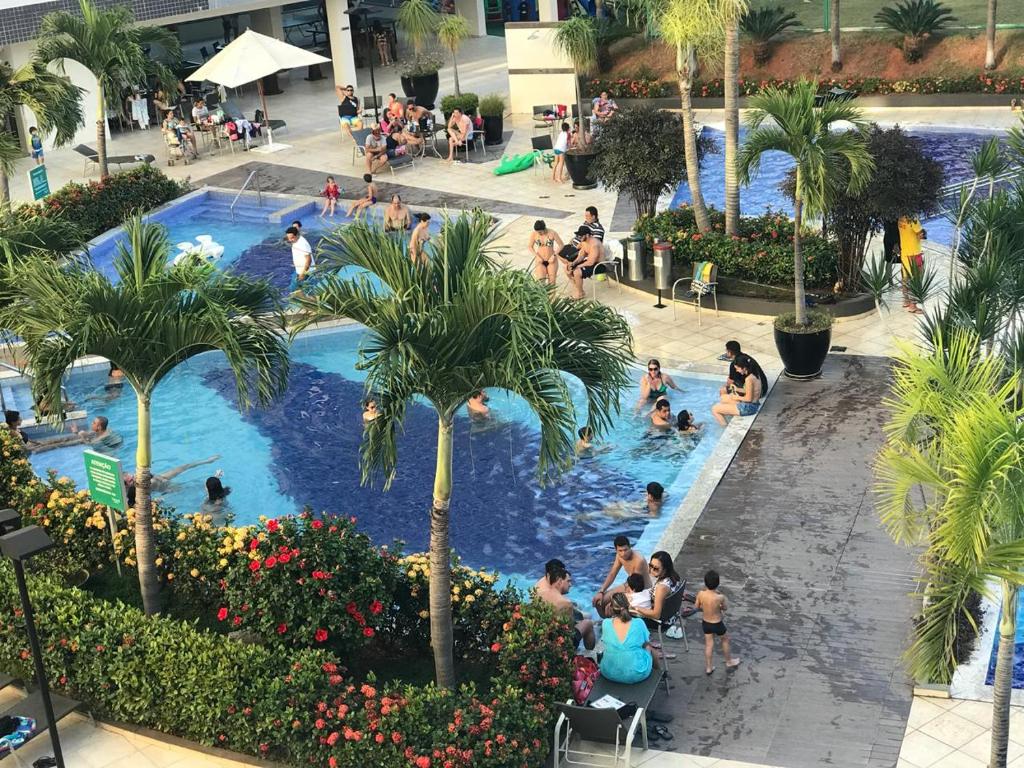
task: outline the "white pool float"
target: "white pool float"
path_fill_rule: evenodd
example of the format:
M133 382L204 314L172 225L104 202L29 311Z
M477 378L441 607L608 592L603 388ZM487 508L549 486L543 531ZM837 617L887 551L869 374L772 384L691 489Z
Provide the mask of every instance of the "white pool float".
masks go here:
M221 245L213 240L212 236L208 235L198 235L195 239L199 242L195 243L190 241L178 243L177 246L180 252L173 261L173 264L178 264L186 257L192 255L211 262L219 260L223 255L225 248Z

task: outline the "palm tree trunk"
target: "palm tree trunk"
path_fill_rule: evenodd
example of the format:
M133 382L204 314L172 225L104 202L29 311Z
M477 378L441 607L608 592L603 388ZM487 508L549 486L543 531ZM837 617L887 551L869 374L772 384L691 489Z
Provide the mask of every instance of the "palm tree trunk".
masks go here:
M588 133L587 129L588 121L583 112L583 99L579 73L575 73L575 81L577 104L577 115L579 122L579 130L581 139L580 148L584 148L588 143L587 139Z
M830 9L830 25L831 47L831 68L833 72L837 72L841 71L843 66L841 58L840 43L840 0L830 0L831 4Z
M999 642L993 686L993 704L991 746L989 768L1005 768L1007 761L1010 703L1016 628L1017 600L1017 587L1004 580L1002 584L1002 602L999 626Z
M450 689L455 685L451 596L451 555L449 539L449 510L452 482L453 422L451 415L439 415L436 466L430 524L430 554L429 601L431 636L431 643L434 657L436 682L439 687Z
M97 147L98 163L101 179L108 176L108 170L106 140L105 105L105 98L103 86L97 81L97 119L96 123L97 129Z
M691 53L681 46L677 46L677 70L684 130L684 142L687 179L698 230L702 233L707 233L711 229L709 217L702 193L699 172L699 161L697 151L697 141L694 129L694 116L691 97L692 73L689 65Z
M9 185L9 179L7 174L4 170L0 169L0 211L7 213L11 210L10 190Z
M159 612L159 585L155 562L155 547L153 529L151 494L151 425L150 402L148 395L138 394L137 399L138 442L136 457L136 473L135 538L136 558L142 599L145 613L150 616Z
M802 254L801 234L802 214L803 205L802 199L797 195L794 202L794 239L793 243L794 253L794 286L795 316L797 324L807 324L804 282L804 266ZM800 173L797 169L797 189L800 189Z
M739 110L738 101L739 49L738 32L738 20L730 20L725 29L724 93L725 127L725 235L738 235L739 227L739 209L740 205L737 168Z
M460 96L461 94L459 81L459 77L457 65L457 60L455 52L452 52L453 58L454 91L456 96Z
M606 17L604 0L595 0L595 18L599 20Z
M997 0L988 0L987 7L986 40L986 57L984 67L987 70L995 69L996 63L996 26Z

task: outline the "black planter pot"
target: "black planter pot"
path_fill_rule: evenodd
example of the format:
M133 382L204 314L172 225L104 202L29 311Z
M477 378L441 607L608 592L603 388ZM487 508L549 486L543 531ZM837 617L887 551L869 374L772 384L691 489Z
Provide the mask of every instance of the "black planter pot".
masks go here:
M785 367L785 375L790 378L799 379L812 379L819 376L830 346L831 338L831 328L811 333L792 333L774 328L775 344Z
M573 183L573 189L584 190L595 189L597 185L591 174L591 166L596 155L592 152L581 153L567 152L565 156L565 164Z
M485 140L485 145L492 145L501 144L503 140L503 116L487 116L483 117Z
M439 86L438 72L425 75L409 77L401 76L401 84L405 96L415 98L416 104L430 110L434 108Z

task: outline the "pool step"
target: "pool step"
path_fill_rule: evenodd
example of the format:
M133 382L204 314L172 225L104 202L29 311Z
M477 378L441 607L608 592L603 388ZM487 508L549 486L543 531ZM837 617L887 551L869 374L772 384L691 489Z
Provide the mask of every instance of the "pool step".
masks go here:
M265 224L269 223L269 217L277 208L270 206L259 208L247 205L239 205L234 209L233 218L234 222L249 222ZM232 212L230 208L230 203L218 201L209 201L201 208L201 214L205 216L221 218L228 222L232 221Z

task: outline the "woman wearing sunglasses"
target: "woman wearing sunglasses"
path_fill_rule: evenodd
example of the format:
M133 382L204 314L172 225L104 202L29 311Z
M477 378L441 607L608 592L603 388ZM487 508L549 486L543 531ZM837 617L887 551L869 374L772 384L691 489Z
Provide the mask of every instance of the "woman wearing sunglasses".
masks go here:
M664 601L681 587L681 579L675 570L670 555L664 551L657 551L651 557L649 563L649 573L654 584L651 589L652 601L650 608L634 607L633 612L641 617L657 621L661 618Z
M660 398L666 397L669 388L681 391L670 375L661 371L660 362L656 359L649 359L646 371L640 382L640 398L637 406L638 410L645 402L656 401Z

